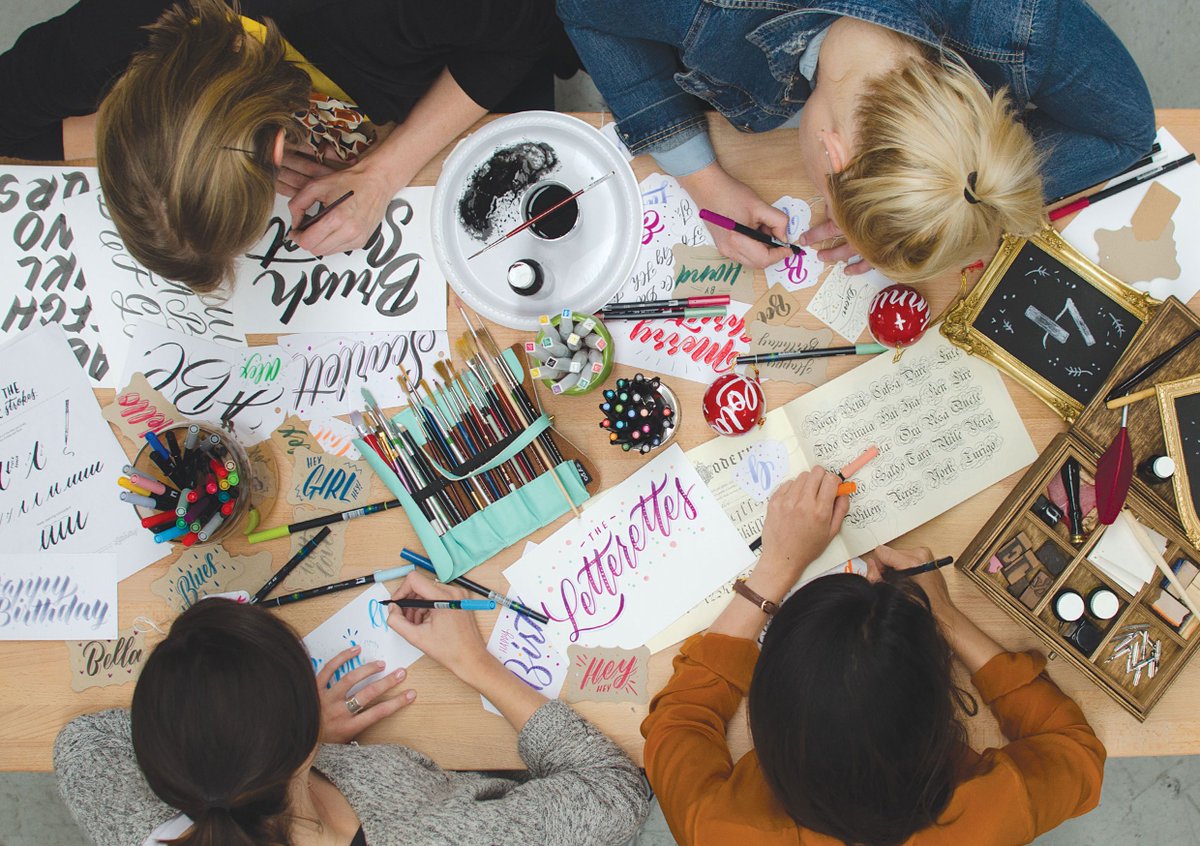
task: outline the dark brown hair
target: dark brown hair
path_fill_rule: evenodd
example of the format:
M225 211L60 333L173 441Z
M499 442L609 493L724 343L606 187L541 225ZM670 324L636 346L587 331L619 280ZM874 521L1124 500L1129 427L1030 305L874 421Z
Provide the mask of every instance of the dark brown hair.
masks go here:
M873 583L855 574L838 574L818 579L799 589L781 608L767 631L748 695L749 718L757 755L768 784L789 815L801 825L851 844L893 846L935 823L956 786L955 766L967 738L958 711L975 712L975 702L954 684L950 649L937 625L924 592L909 578Z
M97 123L97 162L108 211L130 253L149 270L199 291L211 291L232 276L235 258L263 234L275 197L274 143L279 129L299 133L291 113L305 107L312 83L304 71L285 61L285 43L276 25L267 19L265 42L247 35L233 10L220 0L191 0L168 9L149 29L150 40L101 103Z
M191 817L195 825L174 843L189 846L242 846L290 844L289 784L318 743L320 709L311 660L293 630L264 610L222 599L206 599L187 610L173 623L169 634L149 656L136 685L132 705L132 740L138 762L155 796Z

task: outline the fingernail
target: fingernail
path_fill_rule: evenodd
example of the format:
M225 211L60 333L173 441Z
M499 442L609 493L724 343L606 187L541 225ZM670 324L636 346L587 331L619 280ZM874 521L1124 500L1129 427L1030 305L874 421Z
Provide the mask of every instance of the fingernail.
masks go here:
M411 690L406 692L405 696L408 701L414 700L416 696L416 691Z
M381 660L376 660L378 661L373 662L373 665L377 667L381 668L385 665L385 661Z
M352 648L352 652L356 653L361 652L362 647L357 645L353 647Z
M406 669L402 668L396 671L394 675L397 680L402 680L406 675Z

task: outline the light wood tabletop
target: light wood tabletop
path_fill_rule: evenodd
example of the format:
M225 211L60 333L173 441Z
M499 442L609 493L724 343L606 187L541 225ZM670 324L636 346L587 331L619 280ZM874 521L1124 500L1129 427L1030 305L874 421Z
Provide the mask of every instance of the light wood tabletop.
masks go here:
M50 770L54 738L62 726L79 714L110 707L128 707L134 684L72 692L66 645L61 642L8 642L0 644L0 674L7 680L0 689L0 770ZM425 657L411 667L407 685L417 689L417 701L360 738L361 742L402 743L415 748L449 769L509 769L522 767L512 730L503 719L482 710L478 694ZM1048 672L1082 707L1112 756L1200 754L1200 661L1185 669L1143 725L1063 660L1051 659ZM736 133L724 120L712 120L713 142L726 169L770 202L784 194L805 198L817 195L801 174L793 130L753 136ZM555 398L541 392L557 428L597 461L603 486L609 487L641 467L643 458L610 447L598 426L597 398ZM897 546L928 545L939 555L959 554L1023 474L1022 470L897 541ZM349 523L343 576L347 578L397 564L400 547L418 545L404 513L390 511ZM959 574L946 570L953 598L982 628L1011 650L1040 649L1042 644ZM128 628L139 615L166 624L171 609L149 589L173 559L168 557L121 582L119 592L120 627ZM640 762L643 741L638 728L648 708L622 703L583 703L578 709ZM1005 381L1038 450L1066 426L1026 389L1006 377ZM679 443L686 450L714 436L699 412L704 384L672 378L670 385L680 395L684 411ZM286 607L277 612L304 635L349 601L353 594L339 594ZM1200 110L1165 110L1157 116L1187 149L1200 151ZM501 571L518 558L523 544L516 544L471 572L470 577L490 586L505 586ZM968 721L972 743L979 747L1004 743L995 721L987 711ZM958 285L957 275L922 286L935 314L954 298ZM750 748L744 705L729 725L730 747L737 756ZM650 691L661 688L669 676L675 648L655 654L650 669ZM774 381L765 386L769 409L778 407L808 388ZM253 548L270 550L276 568L289 556L288 540L281 539ZM281 498L263 525L288 523L291 507ZM414 185L434 184L445 154L422 170ZM649 156L632 163L639 180L657 169ZM451 307L448 324L452 339L465 330L459 313ZM492 327L501 343L523 340L526 333ZM231 554L244 554L252 550L240 536L225 543ZM830 377L843 373L857 362L831 358ZM540 541L563 524L562 518L530 537ZM496 615L484 613L479 616L486 637ZM762 295L767 283L761 270L755 276L756 295ZM602 115L582 113L581 118L598 127ZM376 479L374 499L391 498ZM271 343L275 336L251 336L250 344ZM634 369L617 366L612 378L631 375ZM102 405L112 400L112 391L96 391ZM809 288L798 295L806 303L817 288ZM821 328L815 318L805 313L805 325Z

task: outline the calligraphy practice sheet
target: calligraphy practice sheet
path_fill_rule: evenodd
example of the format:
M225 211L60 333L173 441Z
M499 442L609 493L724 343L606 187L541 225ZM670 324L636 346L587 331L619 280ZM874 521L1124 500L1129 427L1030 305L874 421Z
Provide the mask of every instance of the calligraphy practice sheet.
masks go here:
M286 199L277 195L274 213L261 240L241 259L229 304L244 331L253 333L326 332L333 330L371 331L442 330L446 328L446 281L437 264L432 245L431 215L434 187L408 187L391 200L378 230L362 249L318 258L286 240L292 222Z
M545 628L548 642L561 651L571 644L638 648L724 582L731 579L751 562L752 554L678 445L672 445L587 507L582 513L504 571L513 594L525 597L552 621Z
M693 246L714 244L705 224L699 217L699 207L675 178L654 172L640 183L643 211L643 222L641 246L632 274L613 298L611 302L630 302L672 298L675 285L675 259L672 247L678 244Z
M646 320L610 321L607 325L614 338L614 356L618 363L655 372L667 376L674 376L709 384L718 375L737 369L737 356L747 352L751 339L746 329L745 317L750 305L736 301L730 301L725 317L681 318Z
M114 364L110 359L91 292L75 252L75 237L67 222L63 200L90 190L98 181L96 169L5 165L0 166L0 272L6 281L5 293L0 299L0 337L12 336L50 322L60 325L67 335L74 357L92 382L101 387L114 387Z
M841 336L852 342L856 341L867 327L869 305L878 292L893 283L876 269L860 275L846 275L846 263L839 262L831 267L821 287L810 300L807 310Z
M17 337L0 348L0 532L6 552L116 553L116 579L123 579L170 551L154 543L151 533L142 528L133 508L118 498L115 483L128 459L102 415L86 376L80 370L63 328L52 323Z
M311 657L314 674L341 652L354 646L362 647L359 654L335 670L331 685L356 668L377 661L384 661L384 668L353 686L347 694L351 697L359 690L388 673L410 666L424 654L386 625L389 606L380 604L391 597L385 585L376 582L302 639Z
M408 401L396 379L400 366L405 367L415 388L417 380L437 377L432 365L441 358L451 357L446 331L412 330L403 332L310 333L282 336L278 344L298 369L297 384L291 403L296 412L305 419L325 419L363 407L362 387L369 388L382 408L406 405Z
M771 266L767 267L765 271L768 287L780 285L790 291L797 291L816 284L825 268L824 264L817 256L817 248L806 248L802 255L794 254ZM805 200L784 195L772 205L788 214L787 236L789 242L795 242L801 234L811 228L812 208Z
M115 638L117 634L117 560L114 554L7 553L0 553L0 640L67 640L81 638Z
M531 687L549 698L557 698L570 668L565 654L548 642L544 626L540 623L506 608L501 608L497 621L488 640L487 649L512 673ZM491 702L481 695L481 701L484 709L499 716L500 712ZM527 542L523 553L527 555L537 548L536 544ZM523 603L530 599L510 592L511 597Z
M138 322L144 319L184 334L230 345L244 345L245 337L224 295L218 292L197 295L185 284L168 280L146 269L132 257L120 237L105 205L103 192L98 188L69 198L63 203L74 238L74 249L85 275L101 336L113 366L120 371Z
M747 542L760 534L767 500L779 483L814 465L837 470L875 444L881 454L854 477L858 487L839 537L845 545L829 563L864 552L914 529L1030 463L1037 454L997 370L954 346L933 330L894 363L890 354L882 354L767 414L764 427L736 439L716 438L689 451L688 456Z
M1192 236L1200 219L1200 165L1193 162L1143 184L1130 188L1080 211L1062 231L1062 236L1089 259L1108 269L1124 281L1160 300L1173 295L1186 304L1200 289L1200 240ZM1155 185L1175 196L1175 203L1165 210L1165 219L1149 232L1143 232L1137 221L1138 211ZM1155 158L1153 167L1181 158L1189 152L1163 127L1156 136L1163 149ZM1100 249L1107 236L1115 248L1103 252L1125 260L1123 266L1112 266ZM1140 256L1140 261L1128 261L1135 250ZM1154 277L1144 273L1145 268L1154 268ZM1112 183L1121 182L1130 176L1113 178Z

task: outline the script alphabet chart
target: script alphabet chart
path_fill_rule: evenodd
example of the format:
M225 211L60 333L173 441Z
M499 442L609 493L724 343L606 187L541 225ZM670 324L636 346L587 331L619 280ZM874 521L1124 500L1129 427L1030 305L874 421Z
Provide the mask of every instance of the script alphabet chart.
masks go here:
M119 500L113 483L128 460L102 415L85 374L80 369L62 326L48 324L0 347L0 534L6 552L41 553L116 553L116 579L124 578L170 551L153 542L151 534L142 528L133 507Z
M754 560L751 552L678 445L673 445L589 506L577 517L504 571L513 595L520 595L552 620L546 631L547 640L563 652L570 644L632 648L641 646L724 582L731 580Z

